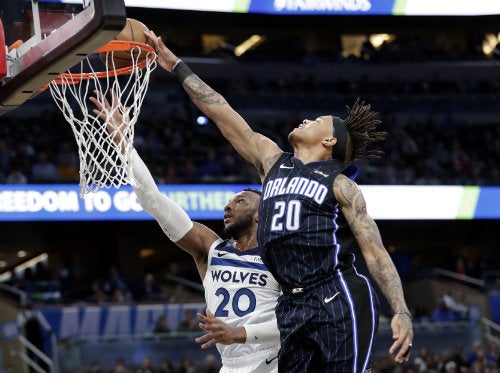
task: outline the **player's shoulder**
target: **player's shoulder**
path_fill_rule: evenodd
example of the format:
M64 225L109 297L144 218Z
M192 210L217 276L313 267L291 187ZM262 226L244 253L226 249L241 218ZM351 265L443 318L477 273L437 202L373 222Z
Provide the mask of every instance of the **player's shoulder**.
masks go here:
M346 188L358 188L358 186L356 182L346 175L342 173L340 173L336 175L334 179L333 184L334 189L339 188L341 189Z
M277 169L277 165L281 163L287 158L294 154L284 152L280 150L277 150L279 151L269 153L264 159L263 157L262 166L262 170L265 175L266 175L274 170L272 169Z

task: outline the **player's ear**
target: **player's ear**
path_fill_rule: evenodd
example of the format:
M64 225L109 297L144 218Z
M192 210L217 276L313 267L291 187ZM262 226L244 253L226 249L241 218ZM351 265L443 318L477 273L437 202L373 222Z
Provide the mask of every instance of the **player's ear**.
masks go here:
M322 143L324 146L329 148L332 149L333 147L337 142L337 138L333 136L331 136L324 138L322 141Z

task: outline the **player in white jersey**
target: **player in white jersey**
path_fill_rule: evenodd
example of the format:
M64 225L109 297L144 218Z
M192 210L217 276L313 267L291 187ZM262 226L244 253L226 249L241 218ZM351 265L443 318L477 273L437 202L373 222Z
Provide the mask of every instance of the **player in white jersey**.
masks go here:
M207 308L207 315L197 314L201 321L200 328L209 332L196 339L205 349L216 344L221 356L223 366L220 373L261 373L277 372L277 357L280 346L280 338L274 310L280 291L279 285L262 262L256 238L260 192L250 189L235 194L224 208L224 233L232 239L224 240L207 226L192 221L184 210L174 201L159 191L153 177L135 149L130 154L133 175L137 182L133 188L143 209L153 216L169 239L192 256L204 285ZM97 107L94 112L104 118L110 112L114 112L115 123L121 123L121 115L118 110L111 111L110 103L103 99L107 108L103 108L95 98L89 98ZM120 136L120 132L113 135Z
M263 263L260 254L260 249L256 247L241 251L235 247L233 239L215 242L209 252L207 271L203 282L208 309L212 311L205 320L203 315L198 315L204 322L202 328L207 329L213 328L211 332L197 339L198 342L214 340L218 331L224 330L224 325L218 325L214 317L224 320L226 324L232 327L240 326L246 329L246 344L233 344L225 345L218 343L217 347L222 357L224 367L223 372L270 372L276 367L277 357L279 350L279 334L277 339L269 338L257 344L261 337L251 330L255 324L257 328L273 330L276 326L275 311L276 300L280 292L280 286ZM255 193L251 191L245 191L241 193ZM212 344L204 344L204 349Z

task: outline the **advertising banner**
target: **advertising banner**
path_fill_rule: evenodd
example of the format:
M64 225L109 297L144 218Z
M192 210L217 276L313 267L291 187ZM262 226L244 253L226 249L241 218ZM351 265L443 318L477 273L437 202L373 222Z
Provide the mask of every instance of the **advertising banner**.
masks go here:
M282 15L378 15L385 16L389 15L404 16L450 16L489 15L500 14L500 2L495 0L458 1L454 0L213 0L209 1L205 0L125 0L125 6L131 7L199 11L205 11L235 13L248 13ZM83 0L40 0L44 2L55 2L77 4L81 4Z
M151 216L142 209L131 187L125 186L118 189L104 189L91 193L81 199L79 185L16 185L2 184L0 188L0 221L89 221L154 220ZM458 186L421 186L371 185L360 186L365 196L368 211L374 219L385 220L411 220L500 219L500 187ZM160 191L174 200L186 211L192 220L219 220L223 218L224 207L233 195L248 187L260 190L260 184L190 184L168 185L158 185Z

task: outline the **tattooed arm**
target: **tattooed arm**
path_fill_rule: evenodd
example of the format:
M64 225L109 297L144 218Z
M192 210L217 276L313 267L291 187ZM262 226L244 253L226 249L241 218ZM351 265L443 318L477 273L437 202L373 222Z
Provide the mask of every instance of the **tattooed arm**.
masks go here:
M163 42L161 38L156 36L152 31L146 31L145 35L153 42L158 55L158 62L165 70L175 73L182 82L183 87L195 105L215 123L223 135L232 145L239 154L257 168L262 179L282 152L278 145L267 137L252 130L248 124L228 103L223 96L214 90L190 70Z
M412 342L413 335L411 315L405 302L401 280L393 262L383 244L379 230L375 222L367 212L364 196L356 183L344 175L340 174L335 179L333 187L335 196L348 223L357 241L370 273L389 303L394 313L391 325L395 341L389 351L392 355L400 345L401 348L394 359L399 362L407 359L407 352Z

